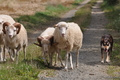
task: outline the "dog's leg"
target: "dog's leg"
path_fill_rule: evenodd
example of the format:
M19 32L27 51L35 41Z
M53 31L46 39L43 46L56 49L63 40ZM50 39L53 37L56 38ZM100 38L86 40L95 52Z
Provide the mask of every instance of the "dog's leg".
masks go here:
M107 55L106 62L108 62L109 64L110 60L110 52L107 52Z
M102 48L101 51L101 62L104 63L104 53Z

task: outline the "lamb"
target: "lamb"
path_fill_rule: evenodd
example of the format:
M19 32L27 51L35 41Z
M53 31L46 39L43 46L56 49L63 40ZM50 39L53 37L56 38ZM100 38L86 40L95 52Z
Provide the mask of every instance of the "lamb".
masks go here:
M19 52L21 49L22 48L23 48L24 56L24 60L26 57L26 47L28 44L27 32L23 25L19 23L16 22L12 24L9 22L4 22L3 25L3 32L5 36L5 48L9 49L10 51L10 56L13 61L15 60L15 56L16 58L16 63L18 63L18 60ZM4 60L5 58L5 50L4 52Z
M59 51L55 45L53 45L54 41L52 40L54 40L53 35L55 28L51 27L48 27L40 36L39 35L37 39L38 43L33 43L35 44L40 47L41 47L43 55L45 65L48 65L46 58L46 54L47 55L49 56L50 66L51 68L52 64L52 60L53 54L58 52ZM63 66L62 59L61 61L61 57L58 53L58 58L60 59L61 63L62 67ZM56 59L55 61L55 66L56 64ZM57 57L56 58L57 60Z
M0 62L4 61L3 60L3 53L4 41L3 30L2 32L3 27L2 27L4 22L6 22L15 23L15 22L11 16L7 15L0 15Z
M76 61L76 68L78 66L79 52L79 50L82 46L83 34L79 26L77 26L79 25L73 22L64 22L62 21L58 23L53 27L56 27L53 36L54 34L54 42L57 43L57 48L61 49L65 49L67 51L66 55L65 59L66 57L65 66L65 70L68 70L68 55L70 59L71 69L73 69L72 58L71 51L75 51L76 53L76 58L77 56Z

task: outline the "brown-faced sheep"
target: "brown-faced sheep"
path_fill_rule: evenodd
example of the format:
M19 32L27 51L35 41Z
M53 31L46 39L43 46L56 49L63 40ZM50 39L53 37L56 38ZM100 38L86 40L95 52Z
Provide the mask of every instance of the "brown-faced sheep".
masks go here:
M83 34L79 26L77 26L79 25L73 22L68 22L70 23L64 22L60 22L56 24L55 27L56 27L54 33L54 40L56 44L57 42L57 47L60 49L65 49L67 51L66 56L65 70L67 70L68 66L68 55L70 59L71 69L73 69L72 58L72 56L71 51L75 51L76 53L76 58L77 56L76 61L76 68L78 66L79 52L79 50L81 47L82 46Z
M28 43L27 32L23 25L19 23L14 22L16 23L13 24L9 23L10 22L6 22L4 23L3 24L3 30L5 38L5 48L10 49L12 53L10 53L10 56L13 61L14 61L15 56L16 58L16 63L18 63L18 60L19 52L21 49L22 48L23 48L24 56L24 60L26 56L26 47ZM4 52L4 59L5 57L5 50Z
M49 56L50 66L52 66L52 58L54 53L56 53L57 55L57 52L60 50L54 45L53 44L54 41L52 40L54 40L53 35L55 28L51 27L49 27L44 31L43 32L40 36L39 35L37 39L38 43L39 44L35 43L35 44L39 46L40 47L41 47L43 55L45 65L48 65L48 63L46 59L46 55L48 55ZM58 57L60 59L62 66L63 64L60 56L58 53ZM55 63L56 65L56 61L55 59ZM57 57L57 56L56 56L56 57Z
M14 23L15 23L15 22L11 16L7 15L0 15L0 62L4 61L3 60L3 53L4 41L4 37L2 29L3 29L3 23L6 22L10 22L11 24Z

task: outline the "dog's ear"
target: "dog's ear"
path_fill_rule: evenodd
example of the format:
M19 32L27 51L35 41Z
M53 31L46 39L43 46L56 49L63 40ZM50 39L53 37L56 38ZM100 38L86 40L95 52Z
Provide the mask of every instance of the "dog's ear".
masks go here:
M102 36L101 39L101 41L104 41L105 36Z
M113 43L113 39L112 35L109 39L109 42L112 43Z
M101 38L100 44L101 46L104 41L104 36L101 37Z

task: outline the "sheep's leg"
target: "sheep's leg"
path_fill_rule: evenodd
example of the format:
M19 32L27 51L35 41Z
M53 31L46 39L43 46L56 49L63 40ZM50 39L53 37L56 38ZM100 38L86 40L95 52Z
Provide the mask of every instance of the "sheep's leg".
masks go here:
M52 64L53 53L50 54L49 52L49 56L50 66L51 68Z
M62 66L64 67L64 65L62 61L61 55L58 53L58 57L60 61Z
M1 44L0 47L0 62L4 61L3 60L3 53L2 55L3 51L3 48Z
M45 65L48 65L46 59L45 53L43 53L43 57Z
M72 55L71 52L69 53L70 61L71 69L73 69L72 59Z
M25 61L26 57L26 45L23 46L23 47L24 59Z
M56 53L55 56L55 62L54 66L58 66L57 65L58 53Z
M9 54L12 61L16 60L15 59L15 50L13 49L9 49Z
M76 53L76 66L77 68L79 64L78 60L79 62L79 49Z
M3 50L3 61L6 61L6 48L8 52L8 47L7 49L4 45Z
M21 46L19 46L16 51L15 54L16 52L16 64L18 64L19 52L21 48Z
M65 59L66 57L65 65L65 69L67 72L68 68L68 59L69 53L67 51L66 55Z

